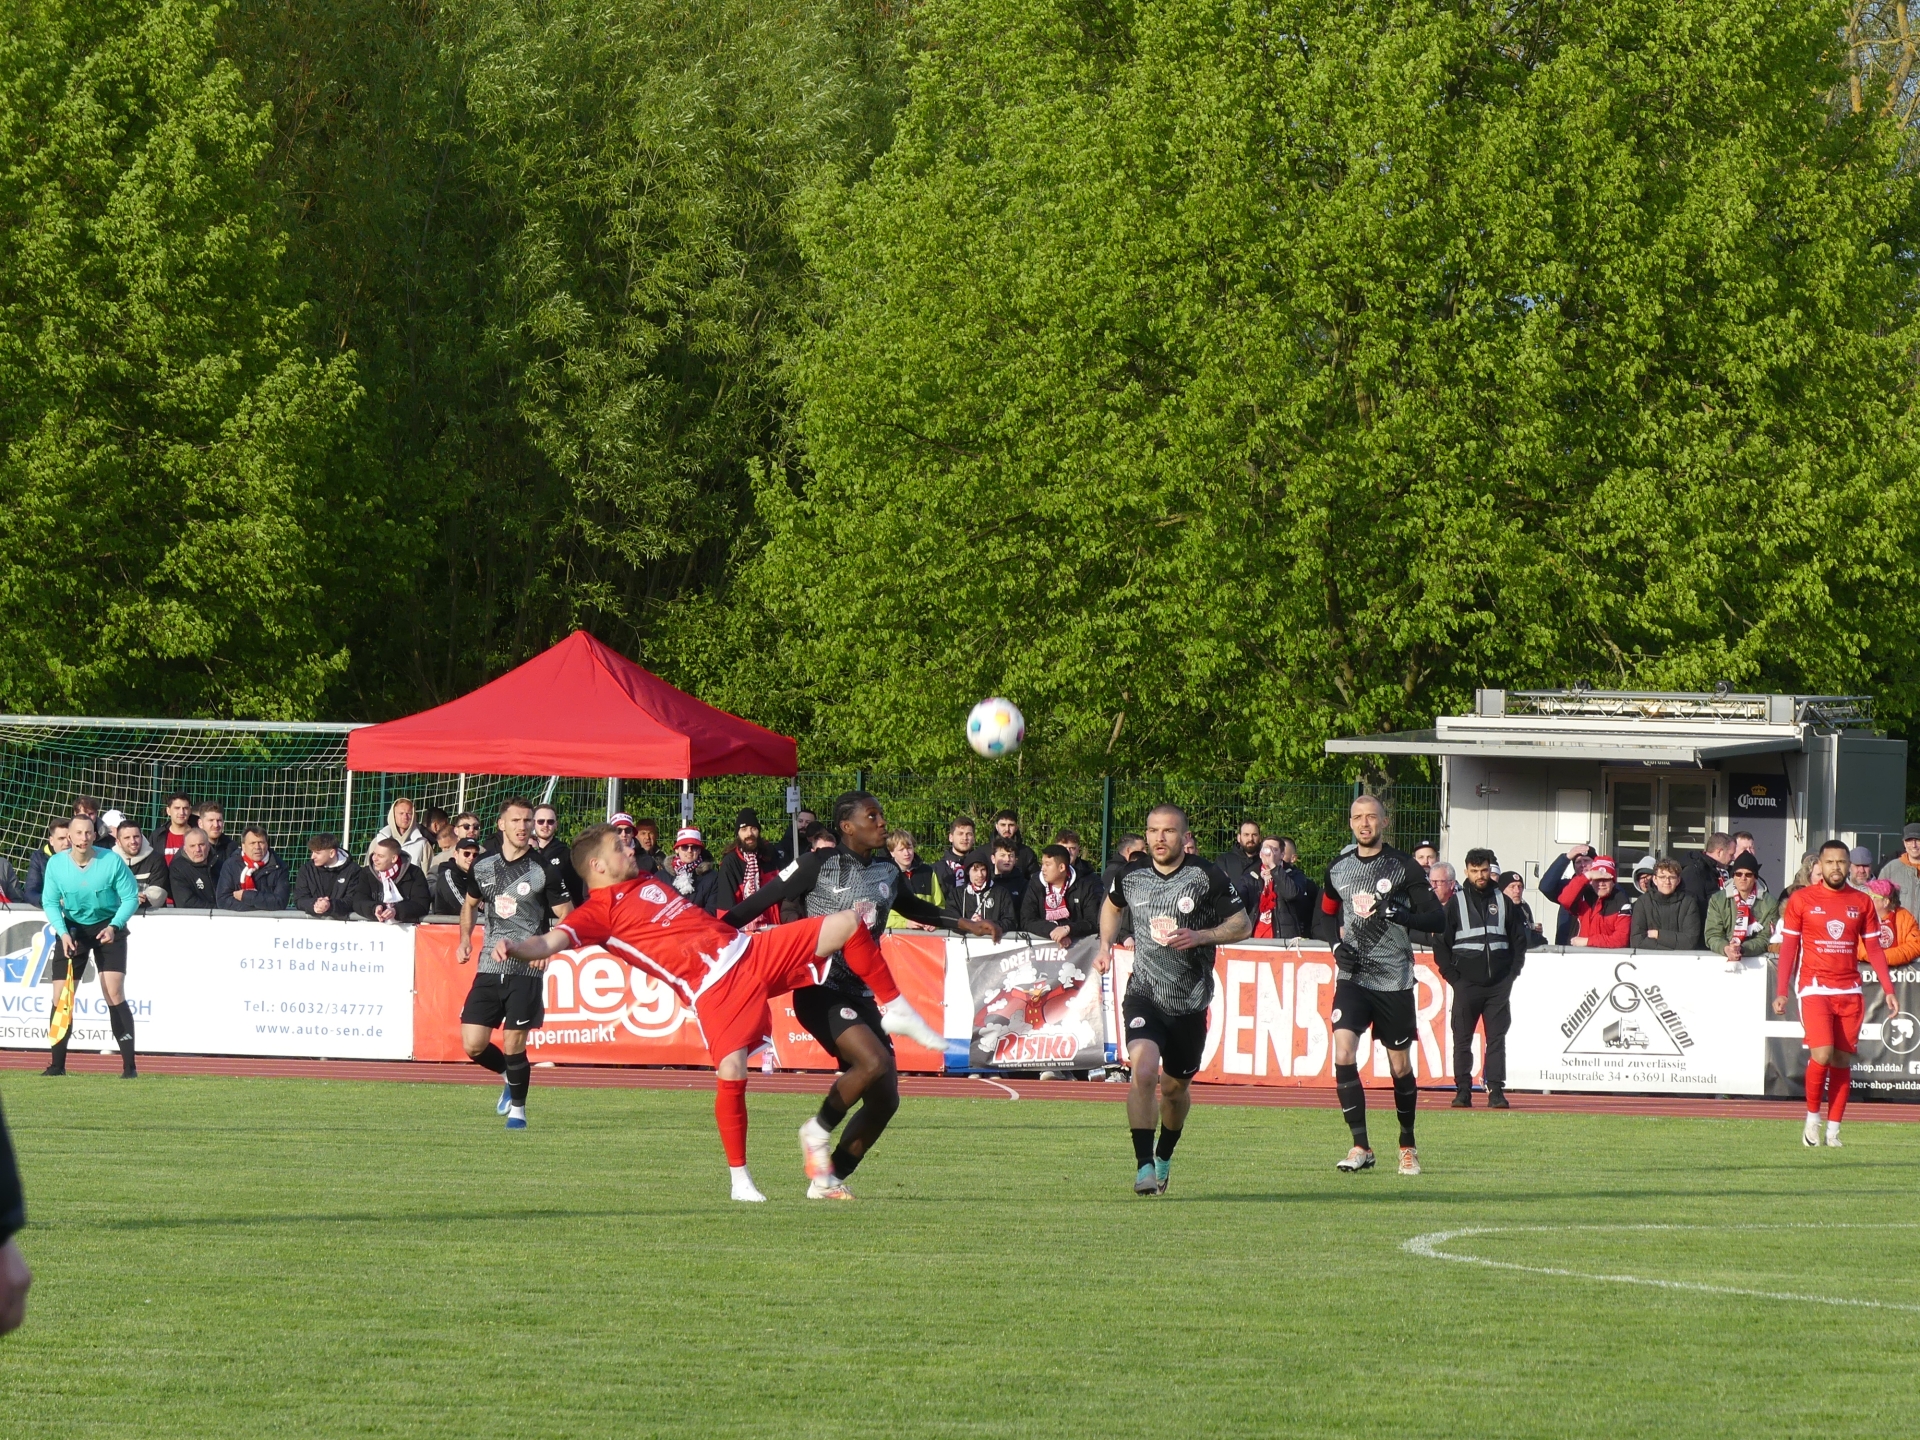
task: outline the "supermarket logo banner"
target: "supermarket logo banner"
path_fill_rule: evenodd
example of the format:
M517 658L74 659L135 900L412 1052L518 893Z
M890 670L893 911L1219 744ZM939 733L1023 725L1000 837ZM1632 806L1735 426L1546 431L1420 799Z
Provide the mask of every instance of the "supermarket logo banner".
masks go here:
M1106 1062L1106 1024L1101 987L1091 965L1099 943L1096 935L1067 946L1022 937L987 948L968 947L965 962L972 1008L968 1063L975 1069L1032 1070L1068 1070L1097 1068Z
M544 967L545 1016L541 1026L528 1033L528 1052L538 1062L707 1067L711 1062L697 1017L670 987L599 946L557 952ZM459 963L457 926L424 924L415 932L414 1055L421 1060L465 1061L458 1018L476 972L473 962ZM787 995L770 998L767 1030L779 1068L834 1070L837 1064L794 1019ZM881 943L898 981L923 1014L939 1014L939 959L929 962L910 944L889 935ZM942 1058L904 1042L894 1042L902 1070L939 1070ZM479 936L471 942L477 955Z

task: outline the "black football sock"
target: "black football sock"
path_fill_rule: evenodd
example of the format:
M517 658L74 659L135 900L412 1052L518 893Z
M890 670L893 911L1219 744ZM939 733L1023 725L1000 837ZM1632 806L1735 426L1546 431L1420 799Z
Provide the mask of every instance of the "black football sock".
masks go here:
M472 1057L474 1063L497 1074L505 1074L507 1058L497 1045L490 1042L480 1054Z
M48 1069L55 1073L65 1073L67 1052L71 1037L71 1028L69 1028L68 1035L51 1046L50 1059Z
M848 1112L848 1108L840 1099L837 1093L837 1088L830 1088L825 1095L815 1118L820 1126L830 1133L838 1127Z
M1415 1146L1414 1129L1418 1092L1416 1076L1410 1071L1406 1074L1393 1077L1396 1110L1400 1129L1399 1143L1403 1146Z
M1152 1165L1154 1158L1155 1131L1150 1125L1145 1128L1132 1128L1131 1133L1136 1156L1136 1163L1140 1166Z
M1336 1065L1334 1069L1337 1093L1344 1117L1349 1125L1355 1146L1369 1150L1364 1088L1360 1080L1357 1065Z
M510 1105L524 1107L527 1101L531 1066L523 1051L519 1054L503 1056L503 1073L508 1088Z
M834 1175L842 1180L850 1175L880 1136L899 1108L899 1095L896 1082L889 1077L869 1083L859 1106L831 1157Z
M1167 1128L1163 1122L1154 1154L1157 1160L1170 1160L1183 1132L1179 1129Z
M112 1034L121 1053L124 1071L135 1070L135 1027L130 1004L122 1002L109 1006L109 1023Z

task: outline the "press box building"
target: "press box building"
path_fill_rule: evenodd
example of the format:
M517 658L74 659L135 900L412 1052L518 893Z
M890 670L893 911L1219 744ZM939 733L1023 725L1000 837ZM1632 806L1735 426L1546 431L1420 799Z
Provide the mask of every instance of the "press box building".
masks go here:
M1899 852L1905 811L1907 742L1875 734L1870 698L1793 695L1479 690L1472 715L1439 717L1433 729L1348 737L1326 742L1331 754L1438 756L1441 787L1441 856L1457 866L1468 849L1485 846L1525 877L1538 915L1541 871L1572 844L1586 842L1617 859L1623 876L1644 854L1684 856L1700 849L1712 831L1752 831L1765 878L1776 892L1791 878L1804 853L1832 836L1871 849L1879 862Z

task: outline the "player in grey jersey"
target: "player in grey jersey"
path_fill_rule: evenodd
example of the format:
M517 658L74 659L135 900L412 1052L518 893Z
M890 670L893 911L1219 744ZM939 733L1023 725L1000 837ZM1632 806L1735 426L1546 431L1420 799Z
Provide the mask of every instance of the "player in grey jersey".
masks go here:
M1373 1167L1374 1157L1368 1142L1364 1090L1357 1067L1358 1037L1371 1028L1375 1042L1387 1050L1400 1129L1400 1175L1421 1173L1413 1134L1418 1091L1410 1051L1416 1029L1413 958L1408 929L1437 930L1446 920L1422 870L1411 856L1384 844L1385 810L1376 796L1361 795L1352 802L1349 819L1355 842L1343 850L1328 870L1315 932L1334 946L1337 976L1333 1008L1335 1085L1352 1137L1352 1149L1335 1167L1350 1174Z
M544 1019L544 960L535 962L496 957L492 941L504 939L510 943L538 937L573 907L550 867L531 848L533 804L515 796L503 804L498 821L500 848L481 856L470 869L448 866L447 877L462 896L457 963L466 964L472 953L471 936L477 918L483 931L477 973L461 1014L462 1042L467 1055L483 1067L503 1076L504 1085L497 1107L510 1130L525 1130L530 1066L525 1054L528 1033ZM490 1035L498 1026L502 1043L495 1045Z
M800 1127L799 1139L809 1183L808 1198L842 1200L852 1197L844 1183L882 1133L898 1107L897 1068L888 1035L899 1034L942 1052L946 1044L900 995L883 1010L864 981L836 954L822 984L804 986L792 993L793 1014L842 1069L815 1116ZM801 905L807 917L830 915L867 906L873 935L877 941L894 909L909 919L996 939L999 929L988 922L955 920L905 888L903 874L883 845L887 827L879 802L865 791L849 791L835 799L831 819L838 844L805 854L720 917L738 929L766 910L784 903ZM837 1146L831 1146L832 1133L858 1104Z
M1112 948L1126 926L1131 928L1135 955L1122 1006L1131 1079L1127 1105L1137 1167L1134 1188L1140 1196L1166 1193L1171 1160L1191 1104L1190 1083L1204 1056L1216 945L1246 938L1253 925L1230 881L1218 867L1185 852L1189 822L1181 807L1162 803L1149 814L1146 829L1147 857L1132 860L1112 878L1100 916L1100 945L1093 964L1102 974L1110 967ZM1156 1087L1160 1134L1155 1142Z

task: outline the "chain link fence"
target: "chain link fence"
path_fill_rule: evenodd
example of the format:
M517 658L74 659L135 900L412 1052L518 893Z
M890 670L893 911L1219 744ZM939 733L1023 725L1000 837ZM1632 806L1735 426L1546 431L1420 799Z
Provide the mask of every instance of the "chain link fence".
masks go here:
M164 824L165 798L177 789L224 806L229 831L262 823L280 853L297 862L308 833L343 834L354 854L362 853L403 795L421 809L474 810L488 828L502 801L513 794L555 803L566 835L606 816L606 780L467 774L346 774L344 726L173 725L123 721L44 721L0 716L0 850L23 871L50 821L70 816L75 798L90 795L153 830ZM793 779L743 776L698 780L688 789L693 819L716 853L731 839L738 810L754 807L770 835L785 828L788 783L798 785L804 807L823 813L843 790L866 789L881 801L891 826L912 830L923 856L938 855L954 818L971 816L984 837L994 812L1011 808L1036 849L1064 828L1078 832L1085 853L1106 855L1124 833L1140 831L1152 806L1169 800L1186 808L1200 851L1211 858L1229 847L1242 820L1256 821L1265 833L1292 837L1308 870L1322 868L1347 840L1346 815L1356 787L1325 783L1110 776L1035 777L1003 764L940 776L851 768L803 772ZM1402 785L1381 792L1393 841L1404 847L1438 834L1439 787ZM621 809L658 822L668 841L683 812L680 782L631 780L621 783Z

